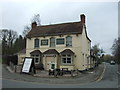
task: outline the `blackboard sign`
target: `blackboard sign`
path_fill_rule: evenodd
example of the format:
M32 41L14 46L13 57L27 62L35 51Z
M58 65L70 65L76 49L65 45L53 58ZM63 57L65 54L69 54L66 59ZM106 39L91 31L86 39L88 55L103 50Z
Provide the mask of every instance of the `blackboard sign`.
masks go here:
M32 67L34 70L33 72L36 73L35 71L35 67L33 59L30 57L25 57L22 68L21 73L27 73L31 72Z
M32 58L25 58L25 60L23 64L22 72L24 72L28 73L30 69L32 62Z

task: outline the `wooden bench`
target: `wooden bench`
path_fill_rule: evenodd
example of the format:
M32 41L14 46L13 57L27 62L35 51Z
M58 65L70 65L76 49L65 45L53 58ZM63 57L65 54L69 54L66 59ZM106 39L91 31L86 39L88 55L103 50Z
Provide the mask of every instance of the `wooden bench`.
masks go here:
M69 70L67 69L69 68L62 68L63 74L71 74L71 71Z

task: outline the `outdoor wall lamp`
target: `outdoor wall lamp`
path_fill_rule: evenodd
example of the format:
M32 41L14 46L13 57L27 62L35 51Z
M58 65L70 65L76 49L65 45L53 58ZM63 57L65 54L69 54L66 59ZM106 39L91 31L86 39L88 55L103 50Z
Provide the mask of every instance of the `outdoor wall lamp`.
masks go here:
M77 57L75 54L74 57Z

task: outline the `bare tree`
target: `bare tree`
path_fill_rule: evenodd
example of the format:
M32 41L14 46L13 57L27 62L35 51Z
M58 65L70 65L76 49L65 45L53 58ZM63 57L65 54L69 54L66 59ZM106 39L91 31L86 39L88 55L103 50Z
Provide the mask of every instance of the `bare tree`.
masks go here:
M113 56L109 54L106 54L106 56L105 54L103 58L105 62L110 62L113 58Z
M24 32L23 30L22 34L25 38L26 36L31 29L31 26L27 25L24 27Z
M9 31L7 29L4 29L0 30L0 39L2 43L2 46L5 46L9 43L7 42L8 40Z
M36 22L39 27L41 24L40 15L38 14L34 14L34 15L31 20L31 22Z
M101 63L103 60L104 53L103 55L104 51L102 48L99 48L99 44L94 44L96 45L92 46L91 50L92 50L96 58L97 63Z
M11 47L12 44L18 36L17 32L12 30L2 29L0 32L0 40L8 45L10 45Z
M17 32L12 30L4 29L3 28L0 32L0 38L2 42L2 53L3 55L7 55L11 53L12 52L12 48L11 50L13 44L17 37Z
M3 29L1 30L0 31L0 40L7 40L8 38L8 30L7 29Z
M38 14L34 14L34 15L31 20L31 23L36 22L38 26L42 26L41 25L40 15ZM26 25L24 28L23 32L22 33L22 34L25 38L26 36L31 29L31 25Z
M112 49L112 53L116 62L120 64L120 37L117 39L115 39L111 49Z
M111 50L112 48L112 53L114 56L117 52L116 53L117 49L117 46L118 48L117 43L117 39L114 40Z
M92 49L96 57L98 57L100 52L99 44L94 44L96 45L92 46Z
M9 30L8 35L8 43L9 47L12 47L13 43L16 39L18 36L17 32L12 30Z

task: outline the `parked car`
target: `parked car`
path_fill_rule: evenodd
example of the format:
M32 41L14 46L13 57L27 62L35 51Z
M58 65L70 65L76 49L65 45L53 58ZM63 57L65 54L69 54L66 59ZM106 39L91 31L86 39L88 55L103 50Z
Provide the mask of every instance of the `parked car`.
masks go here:
M113 60L111 61L110 62L111 65L115 65L115 61Z

